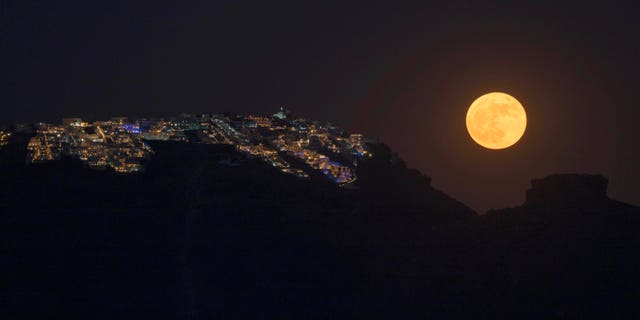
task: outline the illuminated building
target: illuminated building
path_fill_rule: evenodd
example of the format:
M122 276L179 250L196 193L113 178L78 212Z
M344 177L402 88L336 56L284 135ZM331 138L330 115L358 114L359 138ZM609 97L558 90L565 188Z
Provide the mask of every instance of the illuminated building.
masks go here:
M111 120L112 123L119 124L123 124L128 122L128 118L126 117L112 117Z
M0 148L1 148L7 144L9 139L11 135L11 133L9 132L0 131Z
M287 110L283 107L281 107L279 111L274 114L273 115L274 118L277 118L282 120L287 119L289 118L291 114L289 110Z
M63 118L62 121L62 125L66 127L73 126L81 126L82 122L82 119L80 118Z

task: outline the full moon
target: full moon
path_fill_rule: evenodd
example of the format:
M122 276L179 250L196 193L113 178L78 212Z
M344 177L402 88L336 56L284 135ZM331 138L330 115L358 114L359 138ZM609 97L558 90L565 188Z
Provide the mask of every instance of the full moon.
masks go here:
M494 149L503 149L514 145L523 135L525 131L527 122L525 110L521 103L513 97L505 93L497 92L492 92L481 96L474 101L469 108L466 117L466 124L468 132L474 141L485 148Z

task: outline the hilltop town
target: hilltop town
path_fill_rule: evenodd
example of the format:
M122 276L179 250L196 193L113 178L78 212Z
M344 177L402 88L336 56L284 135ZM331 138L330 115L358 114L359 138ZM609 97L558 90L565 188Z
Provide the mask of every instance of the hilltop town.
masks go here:
M308 178L312 170L318 171L340 186L348 185L356 180L355 169L359 160L372 156L362 134L349 133L329 123L294 117L282 107L277 113L267 116L215 114L181 115L168 119L139 119L133 120L123 117L116 117L103 121L87 122L80 118L64 118L60 124L38 123L33 126L34 133L28 144L27 163L32 164L71 158L80 160L91 168L102 170L110 168L120 173L144 172L146 161L152 158L154 152L148 141L175 141L190 143L232 145L247 157L261 159L284 173L304 179ZM11 132L0 132L0 147L8 141ZM221 164L238 165L232 159ZM300 160L307 165L296 165Z

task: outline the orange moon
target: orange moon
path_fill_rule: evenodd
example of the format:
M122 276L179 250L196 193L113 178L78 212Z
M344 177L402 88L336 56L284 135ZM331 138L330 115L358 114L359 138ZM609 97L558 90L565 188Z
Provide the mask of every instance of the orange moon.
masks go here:
M481 96L472 103L467 112L466 119L467 130L474 141L485 148L492 149L502 149L510 147L520 140L525 131L527 123L527 119L525 110L521 103L515 98L505 93L497 92L492 92Z

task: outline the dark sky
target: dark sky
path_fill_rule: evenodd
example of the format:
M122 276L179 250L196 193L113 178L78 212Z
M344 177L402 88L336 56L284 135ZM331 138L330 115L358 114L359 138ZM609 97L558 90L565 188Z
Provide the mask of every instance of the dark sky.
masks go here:
M522 203L530 179L556 172L602 173L610 178L609 196L640 205L640 159L638 95L640 88L640 23L634 1L566 4L533 2L529 5L480 1L400 4L396 1L325 2L229 1L60 1L0 0L0 122L57 120L68 115L93 119L114 116L164 116L182 113L213 112L270 113L283 104L301 116L332 121L350 130L381 138L410 164L433 178L434 185L480 211ZM475 144L466 132L464 119L467 107L477 96L490 91L508 92L522 102L528 114L528 127L521 142L506 150L490 151Z

